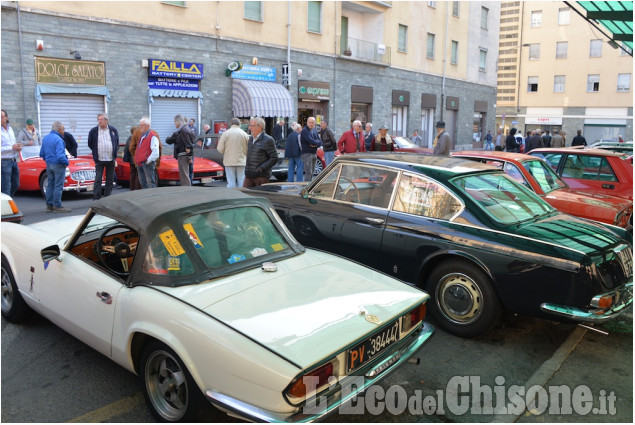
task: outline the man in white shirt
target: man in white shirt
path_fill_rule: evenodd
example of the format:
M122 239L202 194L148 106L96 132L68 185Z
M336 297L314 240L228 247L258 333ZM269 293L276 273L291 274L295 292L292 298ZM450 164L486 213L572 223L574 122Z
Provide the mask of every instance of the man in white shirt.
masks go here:
M16 140L13 129L9 125L9 120L8 115L4 109L1 109L1 155L2 162L1 175L1 192L13 197L19 186L19 170L17 164L19 157L19 153L22 149L22 144L16 142Z

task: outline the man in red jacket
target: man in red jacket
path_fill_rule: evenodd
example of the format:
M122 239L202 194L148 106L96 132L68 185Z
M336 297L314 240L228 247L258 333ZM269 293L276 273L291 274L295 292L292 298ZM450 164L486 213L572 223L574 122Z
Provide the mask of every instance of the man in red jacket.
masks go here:
M341 153L342 154L360 152L364 152L366 151L364 138L361 121L355 120L353 123L352 129L343 133L338 142L338 148Z

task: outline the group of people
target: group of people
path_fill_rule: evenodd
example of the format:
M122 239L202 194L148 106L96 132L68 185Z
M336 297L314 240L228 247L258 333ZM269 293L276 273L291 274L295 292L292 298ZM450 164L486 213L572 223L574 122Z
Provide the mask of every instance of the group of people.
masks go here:
M533 130L528 130L527 135L524 139L522 133L515 128L511 128L505 139L504 150L508 152L529 152L534 149L541 148L561 148L566 146L566 133L554 128L552 133L548 130L537 129ZM587 146L586 140L582 134L582 130L577 130L577 134L572 141L571 146ZM500 128L497 132L496 145L495 150L503 150L503 146L499 143L502 138Z

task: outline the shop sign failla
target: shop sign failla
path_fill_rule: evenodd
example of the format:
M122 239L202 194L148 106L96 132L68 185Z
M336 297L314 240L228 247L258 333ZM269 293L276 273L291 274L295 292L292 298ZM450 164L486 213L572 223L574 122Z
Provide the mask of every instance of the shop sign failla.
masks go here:
M78 60L73 60L43 57L35 57L35 65L36 83L41 84L73 84L99 86L105 86L105 62Z
M154 59L149 59L148 75L154 77L190 79L196 79L198 80L203 79L203 64L177 61Z

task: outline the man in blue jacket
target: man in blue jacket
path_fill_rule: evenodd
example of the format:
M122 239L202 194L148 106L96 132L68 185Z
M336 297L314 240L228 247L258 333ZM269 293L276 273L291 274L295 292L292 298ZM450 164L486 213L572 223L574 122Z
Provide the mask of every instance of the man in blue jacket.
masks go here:
M301 139L302 153L301 158L303 163L304 177L305 181L311 182L317 159L317 148L323 145L315 128L316 120L314 117L308 117L306 126L301 130Z
M116 128L108 124L108 114L98 114L98 125L90 130L87 143L92 152L95 165L96 174L94 184L93 195L93 199L100 199L102 196L102 177L105 169L106 175L106 180L103 192L104 197L110 196L113 188L115 164L119 144L118 133Z
M293 131L290 132L285 145L285 158L288 158L288 167L287 182L303 182L303 165L301 157L301 151L300 134L302 127L301 125L296 123L293 127Z
M48 183L46 190L46 198L47 212L54 212L61 213L70 212L71 210L62 206L61 201L65 176L66 168L69 164L65 149L65 143L63 138L64 130L64 126L61 122L57 121L52 124L52 130L48 135L43 138L40 153L46 164L46 172Z

